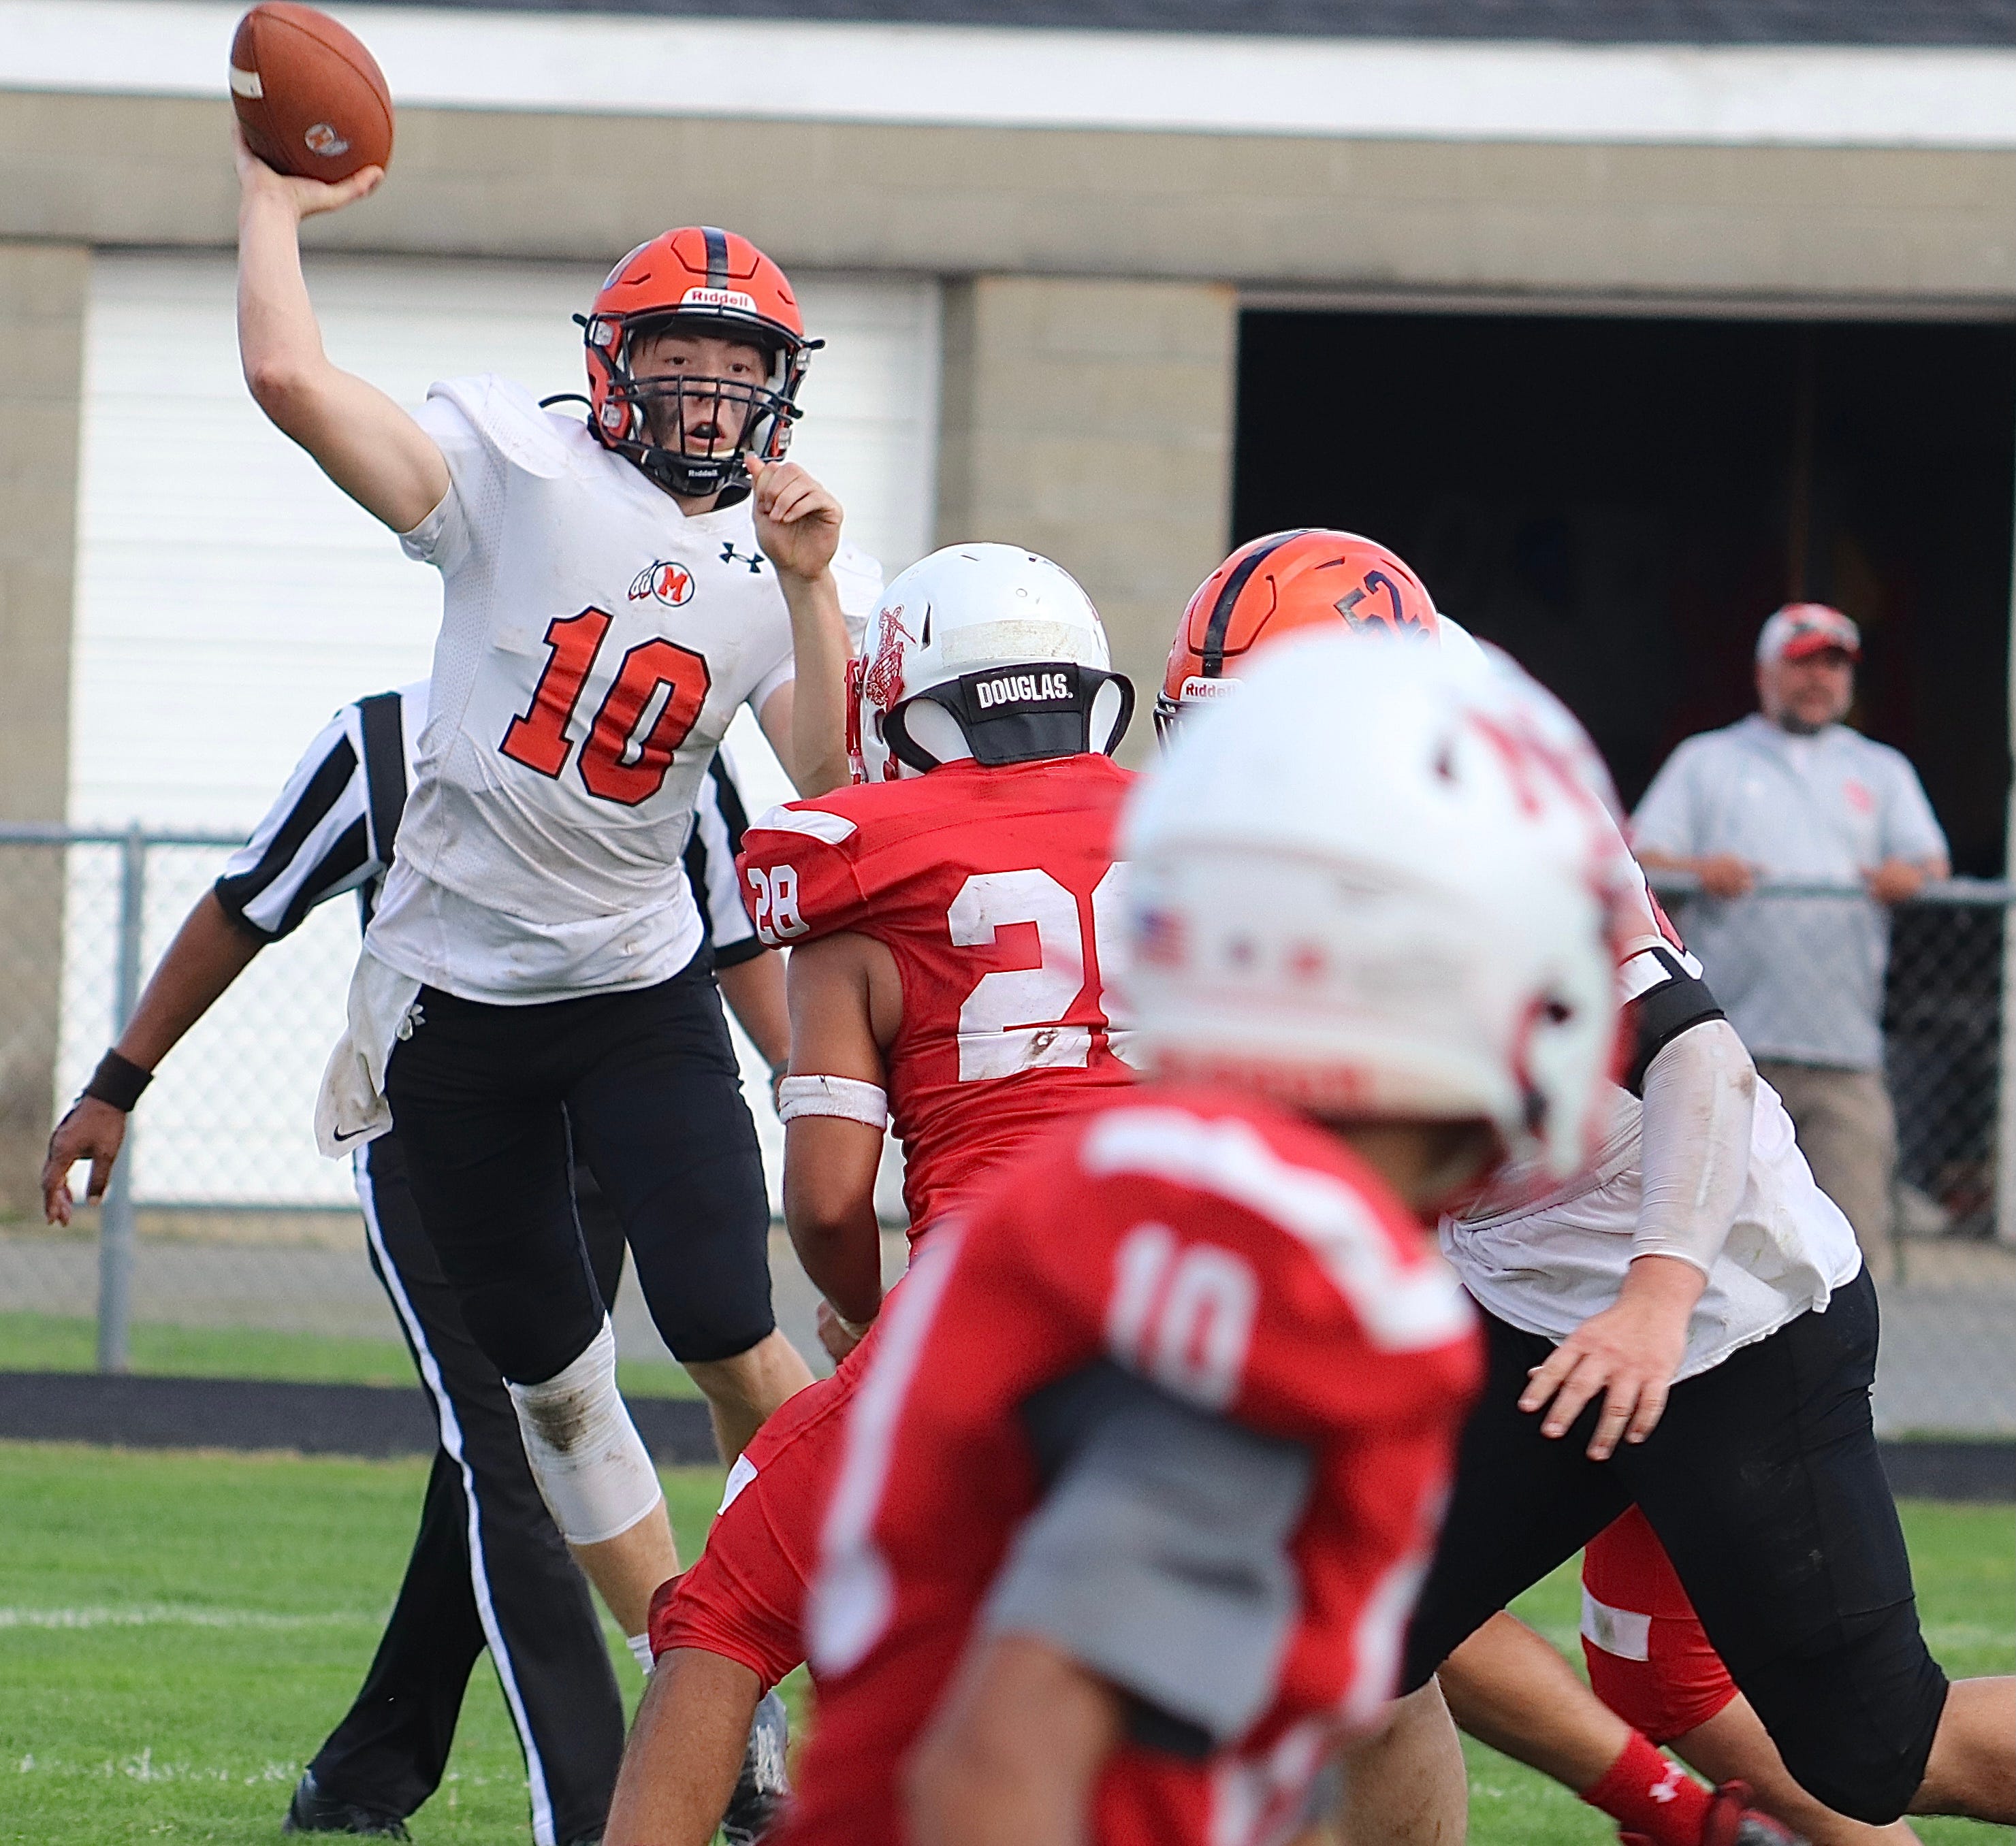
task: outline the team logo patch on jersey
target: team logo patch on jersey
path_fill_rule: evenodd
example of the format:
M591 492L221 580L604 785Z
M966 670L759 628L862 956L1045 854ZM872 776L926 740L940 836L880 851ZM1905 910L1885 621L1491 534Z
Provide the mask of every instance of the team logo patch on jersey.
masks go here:
M634 602L652 599L676 607L690 601L696 590L693 574L685 566L674 562L655 561L634 578L628 591L628 600Z

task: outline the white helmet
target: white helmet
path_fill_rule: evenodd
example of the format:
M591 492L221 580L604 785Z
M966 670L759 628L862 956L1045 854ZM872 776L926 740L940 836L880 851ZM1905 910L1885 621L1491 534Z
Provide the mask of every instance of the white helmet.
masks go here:
M1097 750L1110 754L1123 736L1134 705L1131 683L1112 671L1106 634L1096 610L1080 585L1057 563L1016 546L975 542L941 549L901 573L886 588L864 657L851 663L848 681L848 747L857 781L885 781L968 757L992 766Z
M1122 851L1132 864L1129 992L1143 1048L1165 1074L1227 1081L1324 1114L1426 1119L1485 1118L1496 1126L1507 1154L1566 1177L1593 1155L1618 1038L1613 968L1616 919L1628 862L1613 829L1556 747L1524 675L1466 672L1418 646L1320 632L1271 650L1247 677L1242 696L1210 709L1186 728L1130 808Z
M1582 725L1559 697L1528 675L1509 653L1493 642L1481 642L1445 615L1437 633L1442 657L1460 678L1484 686L1500 679L1517 688L1528 726L1572 768L1589 795L1602 806L1621 829L1625 812L1607 764Z

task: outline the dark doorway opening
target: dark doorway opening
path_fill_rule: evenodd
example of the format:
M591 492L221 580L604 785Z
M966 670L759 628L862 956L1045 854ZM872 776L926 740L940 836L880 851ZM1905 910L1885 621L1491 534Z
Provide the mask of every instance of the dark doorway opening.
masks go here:
M2016 327L1995 326L1254 311L1242 318L1234 515L1237 539L1304 524L1338 525L1381 538L1409 559L1448 613L1514 653L1576 709L1604 751L1629 802L1679 739L1751 709L1751 652L1762 619L1795 595L1835 603L1863 624L1867 653L1855 722L1912 757L1953 842L1957 870L1992 876L2003 869L2013 498L2016 499Z

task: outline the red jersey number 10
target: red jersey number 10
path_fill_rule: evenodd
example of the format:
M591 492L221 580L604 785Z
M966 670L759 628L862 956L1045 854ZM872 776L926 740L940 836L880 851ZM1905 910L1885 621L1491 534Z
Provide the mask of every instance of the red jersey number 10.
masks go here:
M625 652L581 747L578 770L589 794L621 805L637 806L662 788L675 752L696 724L711 686L711 673L702 654L657 637ZM571 617L553 618L543 637L552 653L525 713L512 719L499 747L504 755L549 778L558 779L574 747L567 731L613 617L592 606Z

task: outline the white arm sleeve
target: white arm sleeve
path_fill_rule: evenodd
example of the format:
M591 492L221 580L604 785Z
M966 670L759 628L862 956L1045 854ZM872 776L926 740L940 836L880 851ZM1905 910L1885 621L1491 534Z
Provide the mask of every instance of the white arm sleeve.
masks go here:
M1658 1052L1645 1072L1641 1123L1641 1202L1633 1243L1633 1255L1659 1254L1678 1258L1707 1273L1723 1247L1748 1181L1755 1081L1755 1067L1736 1031L1724 1020L1714 1018L1679 1033Z

